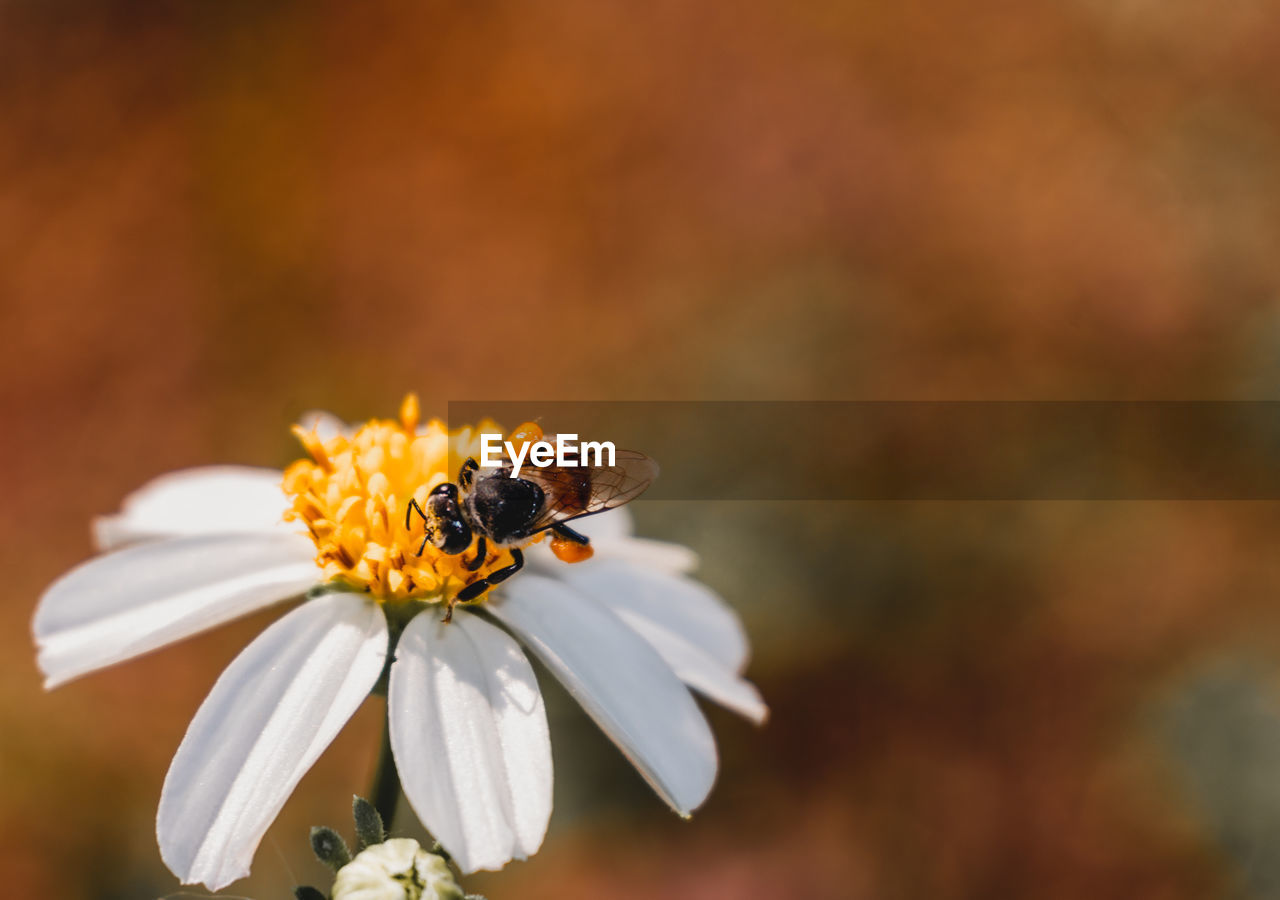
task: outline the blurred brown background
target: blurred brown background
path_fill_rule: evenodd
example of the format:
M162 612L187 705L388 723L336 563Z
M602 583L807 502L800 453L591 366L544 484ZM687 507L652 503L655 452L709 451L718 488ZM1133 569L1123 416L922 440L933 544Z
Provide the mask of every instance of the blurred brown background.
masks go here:
M0 882L7 897L183 897L157 857L152 824L163 774L190 717L225 663L274 616L265 614L44 695L36 673L28 623L41 589L90 552L86 522L149 477L180 466L225 461L281 466L296 452L286 427L303 408L328 407L350 418L390 414L408 388L439 414L449 399L1271 398L1280 386L1280 8L1259 0L1212 6L1180 0L896 3L49 3L0 1L0 414L4 421L0 615ZM673 817L562 693L550 688L558 784L552 831L536 859L466 883L492 897L855 898L1280 896L1280 509L1270 503L648 504L636 509L646 532L691 543L704 557L702 576L741 609L757 649L751 671L775 710L763 731L711 710L724 758L718 789L691 823ZM296 880L323 881L305 843L309 824L346 825L350 796L369 781L381 710L371 701L302 784L233 895L284 899Z

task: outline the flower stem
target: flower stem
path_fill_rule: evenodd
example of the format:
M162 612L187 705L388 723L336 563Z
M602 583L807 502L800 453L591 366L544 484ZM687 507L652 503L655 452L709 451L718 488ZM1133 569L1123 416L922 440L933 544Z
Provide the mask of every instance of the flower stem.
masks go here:
M391 747L388 717L384 717L380 752L371 792L371 800L382 819L384 829L390 834L400 792L400 784L397 770Z

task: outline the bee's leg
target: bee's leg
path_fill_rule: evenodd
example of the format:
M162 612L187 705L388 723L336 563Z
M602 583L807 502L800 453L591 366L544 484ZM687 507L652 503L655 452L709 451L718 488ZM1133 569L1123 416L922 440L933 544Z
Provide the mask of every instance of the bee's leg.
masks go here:
M428 520L425 513L415 498L411 498L406 509L405 524L406 530L411 530L411 516L415 509L426 524ZM421 556L430 537L429 533L424 533L424 538L416 554Z
M458 485L464 490L469 490L471 486L474 474L480 467L473 457L469 457L461 464L458 476Z
M590 539L586 536L564 524L556 524L551 527L552 532L557 536L585 546L590 543Z
M478 537L477 553L474 559L467 563L466 568L470 571L475 571L479 569L487 556L487 546L485 536Z
M514 548L510 551L513 560L512 564L493 573L487 579L490 585L495 585L505 580L515 574L523 568L524 564L524 556L522 551L518 548Z
M415 498L411 498L406 509L405 522L405 526L406 530L411 530L411 516L413 511L416 510L421 518L426 522L427 516L421 507L417 502Z
M465 602L474 599L491 587L505 580L520 570L524 564L524 557L521 549L511 549L513 563L492 573L487 577L472 583L461 590L456 597L457 601Z

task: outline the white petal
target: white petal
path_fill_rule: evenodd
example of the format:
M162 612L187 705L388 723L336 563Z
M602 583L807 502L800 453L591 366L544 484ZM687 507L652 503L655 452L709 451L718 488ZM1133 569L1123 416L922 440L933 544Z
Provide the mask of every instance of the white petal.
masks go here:
M698 558L694 551L683 545L633 536L634 524L632 515L626 507L618 508L572 520L567 524L589 538L597 559L621 559L650 568L673 573L686 573L698 568ZM550 551L549 542L543 541L528 548L526 552L528 562L533 569L548 574L556 574L563 565Z
M699 563L698 555L691 549L681 544L636 537L592 543L600 558L622 560L645 568L673 574L684 574L697 570Z
M214 891L247 874L258 843L296 785L373 688L383 668L387 650L387 627L381 608L360 594L333 593L308 601L268 628L227 667L192 721L166 776L157 819L157 832L162 858L183 883L203 883Z
M248 534L192 537L142 544L99 556L68 572L44 592L32 626L39 650L38 661L49 688L99 668L134 657L300 593L316 583L319 573L313 561L314 548L306 538L287 534Z
M307 431L314 431L322 441L327 441L334 437L341 435L351 435L355 431L345 421L329 412L321 410L310 410L300 415L297 424Z
M392 745L405 793L423 823L450 853L464 872L499 868L514 857L523 859L537 851L543 840L552 807L552 767L550 743L543 701L531 667L517 643L500 629L460 610L450 625L443 624L435 611L417 615L401 634L391 672L388 702Z
M637 768L645 779L678 812L685 816L704 801L714 781L717 768L716 748L710 729L689 692L649 644L607 609L558 581L526 573L504 586L504 596L486 605L489 610L512 629L533 650Z
M695 552L684 545L634 536L634 521L630 510L625 507L619 508L573 520L570 525L590 538L599 558L624 559L646 567L676 573L687 573L697 568L699 560Z
M565 571L561 577L570 585L612 609L619 618L649 642L682 681L705 696L759 724L766 720L769 710L754 686L737 674L736 661L742 659L745 642L738 619L712 592L693 582L664 575L653 575L614 564L588 569L579 566Z
M625 610L617 610L619 617L649 642L680 679L687 685L709 699L741 715L757 724L763 724L768 717L768 707L753 684L722 665L704 651L661 623Z
M231 466L210 466L177 471L158 477L126 497L119 514L96 518L93 523L94 540L99 549L106 550L139 541L178 536L215 533L293 530L281 519L288 503L282 488L282 472L272 469Z
M590 560L573 564L577 568L589 568L605 560L626 562L638 567L676 575L690 573L698 567L699 559L694 551L682 545L643 538L627 537L618 539L610 538L592 538L591 544L594 554ZM532 571L556 577L564 571L566 564L555 557L551 550L549 541L543 541L529 546L525 551L527 563ZM571 523L571 527L576 527L576 520Z
M745 631L737 614L716 593L697 581L681 576L648 570L625 562L613 560L592 561L562 568L556 575L577 589L606 604L631 624L641 620L652 623L651 632L658 628L680 638L735 674L743 671L749 658L749 645Z
M576 519L572 523L573 528L595 541L625 539L634 533L634 520L630 511L625 507L618 507L613 509Z

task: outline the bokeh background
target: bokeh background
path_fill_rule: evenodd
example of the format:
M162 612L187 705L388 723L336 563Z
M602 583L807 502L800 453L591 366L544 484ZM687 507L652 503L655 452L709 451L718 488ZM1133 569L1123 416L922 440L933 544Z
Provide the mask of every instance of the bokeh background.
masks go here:
M260 615L45 695L39 687L28 623L41 589L91 552L86 523L150 476L215 461L281 466L297 453L286 427L304 409L324 406L352 419L391 414L410 388L437 414L454 399L1268 399L1280 391L1280 12L1275 3L1130 0L753 3L161 3L0 1L0 459L4 490L0 508L0 879L11 898L187 897L157 859L152 822L164 772L189 719L222 668L274 615ZM673 817L565 696L549 686L558 781L551 835L535 859L466 883L493 898L1280 897L1280 508L1274 503L637 503L643 530L696 547L704 579L740 609L757 649L751 670L775 712L762 730L710 709L723 756L719 787L690 823ZM341 825L372 772L380 707L371 700L298 789L234 896L285 899L296 881L324 882L305 844L308 825Z

